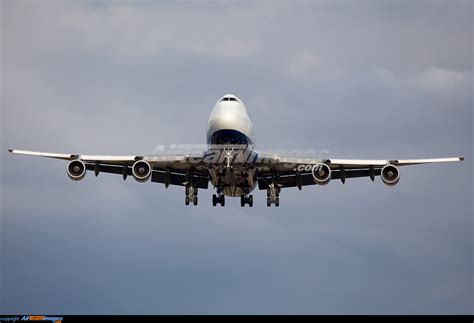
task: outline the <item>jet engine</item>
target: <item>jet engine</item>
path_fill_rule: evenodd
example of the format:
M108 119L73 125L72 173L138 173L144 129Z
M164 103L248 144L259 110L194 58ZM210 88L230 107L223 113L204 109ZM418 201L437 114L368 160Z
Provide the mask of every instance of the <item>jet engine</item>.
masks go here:
M132 173L134 178L139 182L146 182L151 176L152 169L150 164L146 161L142 160L139 160L134 163L132 167Z
M384 184L391 186L395 185L399 182L400 178L400 174L398 168L392 165L387 165L382 168L381 173L381 178Z
M312 173L315 183L320 185L324 185L328 184L331 179L331 171L330 167L326 164L322 163L319 163L314 166L312 170Z
M83 179L86 173L86 169L85 165L81 160L77 159L70 162L67 167L67 173L70 179L75 180L73 181L78 181Z

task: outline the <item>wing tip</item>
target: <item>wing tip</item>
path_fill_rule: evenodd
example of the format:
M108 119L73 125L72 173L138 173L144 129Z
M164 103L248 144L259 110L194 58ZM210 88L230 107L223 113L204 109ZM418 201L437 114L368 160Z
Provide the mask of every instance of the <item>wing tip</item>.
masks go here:
M459 157L459 161L464 161L464 157Z
M8 149L8 152L13 153L13 149Z

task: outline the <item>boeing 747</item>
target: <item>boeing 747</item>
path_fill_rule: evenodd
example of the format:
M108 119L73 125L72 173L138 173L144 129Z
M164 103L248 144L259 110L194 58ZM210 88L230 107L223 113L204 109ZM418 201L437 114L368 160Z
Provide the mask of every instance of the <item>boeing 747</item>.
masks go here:
M398 159L376 160L313 158L294 156L284 156L269 154L260 154L255 149L255 136L253 124L242 101L234 95L228 93L218 100L211 113L207 129L207 141L208 149L196 155L182 154L164 154L117 156L53 153L8 149L13 154L36 156L67 160L67 174L73 180L78 181L83 179L87 171L93 171L96 177L101 172L122 175L124 180L130 175L139 182L152 182L163 183L167 188L170 184L185 187L185 205L198 204L198 189L208 189L210 182L216 191L212 198L213 206L225 204L225 197L240 197L241 206L253 206L253 197L250 193L257 187L267 192L267 206L279 206L281 189L295 187L301 190L303 186L314 185L326 185L332 180L338 179L344 184L347 178L369 177L373 182L376 176L380 176L383 183L389 186L396 185L400 179L399 167L419 164L440 163L462 161L463 157L420 159Z

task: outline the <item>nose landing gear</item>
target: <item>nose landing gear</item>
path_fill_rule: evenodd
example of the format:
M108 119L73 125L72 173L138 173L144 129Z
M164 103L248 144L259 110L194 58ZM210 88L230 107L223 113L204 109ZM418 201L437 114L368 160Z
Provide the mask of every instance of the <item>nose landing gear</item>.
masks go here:
M220 194L213 194L212 201L214 207L218 204L220 204L222 207L225 206L225 197L224 195L219 193Z
M243 207L247 204L250 206L248 207L253 207L253 195L246 196L245 194L245 196L241 196L241 207Z

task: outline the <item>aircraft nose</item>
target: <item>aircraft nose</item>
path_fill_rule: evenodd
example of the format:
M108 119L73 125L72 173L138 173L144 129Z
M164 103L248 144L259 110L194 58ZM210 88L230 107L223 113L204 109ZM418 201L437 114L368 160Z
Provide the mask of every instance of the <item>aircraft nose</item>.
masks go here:
M220 129L237 129L242 128L243 124L248 123L248 117L245 110L237 104L238 105L224 105L220 106L215 116L215 120L218 125Z

